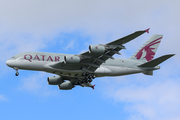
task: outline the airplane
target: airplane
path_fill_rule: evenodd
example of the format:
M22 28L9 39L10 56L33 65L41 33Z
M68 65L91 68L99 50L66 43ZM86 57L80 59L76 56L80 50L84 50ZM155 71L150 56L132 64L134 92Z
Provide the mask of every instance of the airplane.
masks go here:
M96 77L115 76L119 76L140 73L147 75L153 75L153 71L161 68L158 65L176 54L170 54L166 55L153 59L159 45L163 36L164 35L156 34L154 35L143 44L129 59L120 59L112 57L116 54L122 55L119 51L125 48L124 44L132 40L145 33L149 33L149 29L145 30L137 31L131 34L124 37L108 43L107 44L89 45L89 51L79 54L74 55L72 54L46 53L48 52L30 52L20 53L15 55L11 58L6 61L6 65L16 70L15 76L19 75L18 69L29 70L40 71L44 71L50 73L58 75L56 76L52 76L47 78L48 85L58 85L60 90L70 90L77 85L84 87L90 87L94 89L94 85L90 84Z

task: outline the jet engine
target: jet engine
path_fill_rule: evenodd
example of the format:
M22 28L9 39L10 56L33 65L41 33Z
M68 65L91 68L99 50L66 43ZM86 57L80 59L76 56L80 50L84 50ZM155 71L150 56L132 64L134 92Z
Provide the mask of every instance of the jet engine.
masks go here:
M89 53L103 54L105 51L106 50L104 46L98 45L90 45L89 48Z
M81 57L75 56L65 56L64 59L65 63L79 63L81 59L79 58Z
M49 85L58 85L62 83L63 81L61 76L55 76L51 77L48 77L47 80Z
M70 81L66 81L64 82L59 85L58 84L59 89L64 90L69 90L75 87L74 86Z

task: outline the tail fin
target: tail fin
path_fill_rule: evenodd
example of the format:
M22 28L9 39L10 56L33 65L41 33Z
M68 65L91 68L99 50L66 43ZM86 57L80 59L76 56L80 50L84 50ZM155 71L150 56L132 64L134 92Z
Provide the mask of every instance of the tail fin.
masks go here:
M131 59L140 60L144 62L145 62L149 61L153 59L159 45L163 36L164 35L160 35L156 34L157 35L153 35L150 39L145 42L145 44L144 44L129 58Z

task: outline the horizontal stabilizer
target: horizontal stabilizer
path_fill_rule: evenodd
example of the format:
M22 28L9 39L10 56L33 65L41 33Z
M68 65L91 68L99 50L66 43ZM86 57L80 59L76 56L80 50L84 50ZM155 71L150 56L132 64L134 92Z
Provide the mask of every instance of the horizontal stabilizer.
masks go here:
M142 64L137 67L154 67L158 65L171 57L175 55L176 54L168 54L170 55L165 55L155 59Z

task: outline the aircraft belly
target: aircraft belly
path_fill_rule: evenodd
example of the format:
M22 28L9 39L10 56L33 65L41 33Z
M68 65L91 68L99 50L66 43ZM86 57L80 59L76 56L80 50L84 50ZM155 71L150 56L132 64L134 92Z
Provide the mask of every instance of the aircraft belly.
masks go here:
M96 77L101 77L106 75L111 74L111 70L107 69L109 68L104 67L100 67L95 71Z
M45 62L39 61L32 61L34 62L29 62L28 67L28 69L32 70L36 70L43 71L44 70L43 65L44 67Z
M31 70L35 70L42 71L45 69L43 67L45 63L40 61L34 61L30 62L30 61L25 60L23 61L16 61L17 67L20 69Z
M74 77L81 77L83 72L85 71L79 70L81 69L77 70L70 70L62 69L54 68L50 66L48 65L50 64L45 64L43 67L46 72L53 73L59 75L67 76Z
M111 74L107 73L106 72L105 76L118 76L131 74L144 72L143 71L143 70L133 68L123 67L117 66L119 67L115 66L109 66L107 67L111 72Z

